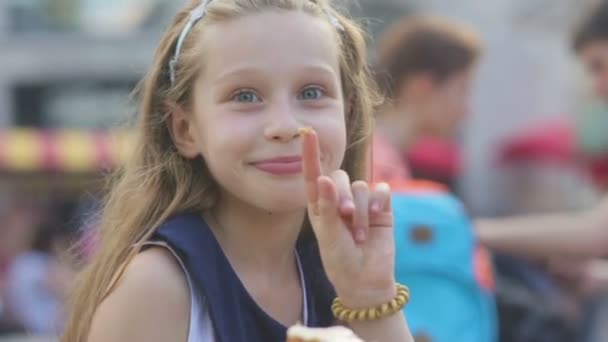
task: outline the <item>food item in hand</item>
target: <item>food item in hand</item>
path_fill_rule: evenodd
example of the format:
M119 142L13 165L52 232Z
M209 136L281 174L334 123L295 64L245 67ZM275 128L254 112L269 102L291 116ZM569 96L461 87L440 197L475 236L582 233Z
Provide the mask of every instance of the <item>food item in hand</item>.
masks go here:
M287 342L364 342L356 336L352 330L342 326L338 326L326 328L313 328L297 325L289 328L287 332Z
M314 132L314 129L310 127L302 127L298 129L298 133L303 134L309 134Z

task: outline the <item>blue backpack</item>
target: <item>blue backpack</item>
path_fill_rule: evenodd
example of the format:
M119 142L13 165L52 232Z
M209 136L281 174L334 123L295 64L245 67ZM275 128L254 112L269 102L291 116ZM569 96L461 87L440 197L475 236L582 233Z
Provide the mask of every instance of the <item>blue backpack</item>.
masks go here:
M439 185L429 182L416 182L403 183L393 188L392 204L394 212L396 249L396 277L398 282L407 284L411 291L411 300L405 309L410 328L417 342L423 341L438 342L496 342L498 338L497 312L494 297L494 285L491 265L489 256L476 242L471 225L460 201Z

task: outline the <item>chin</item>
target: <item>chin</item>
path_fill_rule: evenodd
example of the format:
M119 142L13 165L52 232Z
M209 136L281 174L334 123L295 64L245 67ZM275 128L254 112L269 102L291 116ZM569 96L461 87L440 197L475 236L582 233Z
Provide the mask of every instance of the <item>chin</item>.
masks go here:
M304 196L286 196L283 193L282 196L267 196L263 198L259 206L265 210L272 213L286 213L298 211L306 209L306 200ZM285 193L288 195L290 193Z

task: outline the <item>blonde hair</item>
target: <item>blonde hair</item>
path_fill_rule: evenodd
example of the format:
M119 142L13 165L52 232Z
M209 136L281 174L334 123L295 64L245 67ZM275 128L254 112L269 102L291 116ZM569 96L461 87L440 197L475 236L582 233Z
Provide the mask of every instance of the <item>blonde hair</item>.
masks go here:
M132 255L134 246L150 238L156 227L170 216L180 212L200 212L213 208L218 198L218 186L209 172L203 159L187 159L178 154L165 123L175 105L186 109L192 101L192 85L198 73L200 55L197 46L205 26L266 10L300 10L315 16L327 18L328 12L344 30L336 31L336 43L340 45L340 69L346 108L348 146L342 168L354 179L366 179L366 158L373 113L380 100L367 68L365 39L357 25L333 9L325 1L299 0L215 0L209 4L204 18L193 27L184 41L176 68L175 83L170 81L169 62L173 55L178 37L189 20L190 11L199 5L201 1L195 0L178 13L165 33L155 54L153 65L138 88L139 109L137 118L133 156L116 174L115 182L106 199L100 221L100 244L92 260L81 273L71 300L70 317L61 341L66 342L77 342L86 340L95 311L120 273L120 269Z

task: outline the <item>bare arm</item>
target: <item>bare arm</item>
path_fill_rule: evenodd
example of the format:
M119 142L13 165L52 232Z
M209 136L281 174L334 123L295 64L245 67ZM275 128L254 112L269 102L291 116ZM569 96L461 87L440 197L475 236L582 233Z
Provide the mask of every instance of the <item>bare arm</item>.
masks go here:
M402 310L401 312L383 319L374 321L353 323L350 326L357 335L365 341L399 341L408 342L413 341Z
M475 222L475 228L481 243L493 250L531 257L565 256L570 257L589 257L602 256L608 253L608 200L604 200L601 204L590 210L580 212L495 219L480 219Z
M189 296L189 290L185 276L170 253L159 248L153 248L137 255L128 267L121 282L99 307L94 317L90 333L87 342L125 341L136 342L186 341L188 334L190 301Z

